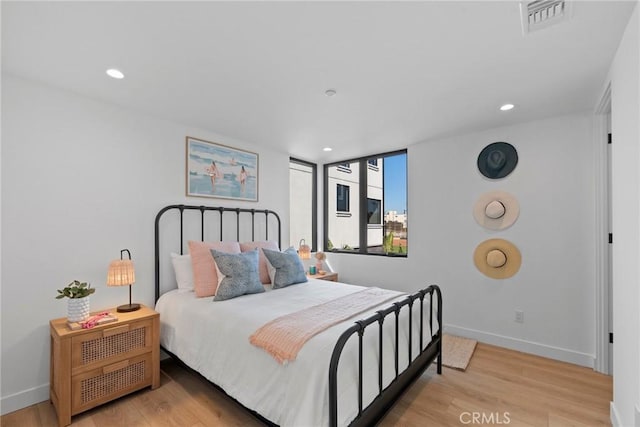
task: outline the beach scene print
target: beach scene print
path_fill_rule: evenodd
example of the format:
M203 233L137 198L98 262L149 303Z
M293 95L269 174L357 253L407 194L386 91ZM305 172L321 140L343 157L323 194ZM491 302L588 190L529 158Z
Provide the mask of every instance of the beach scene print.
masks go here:
M187 138L187 196L196 196L225 198L254 201L258 201L258 155L253 153L193 138Z

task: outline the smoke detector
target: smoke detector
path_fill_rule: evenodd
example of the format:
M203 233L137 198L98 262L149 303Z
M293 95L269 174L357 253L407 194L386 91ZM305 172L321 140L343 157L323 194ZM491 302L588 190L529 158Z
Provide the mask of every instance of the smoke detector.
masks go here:
M523 35L553 25L570 18L572 6L572 2L563 0L537 0L533 1L520 3L521 19Z

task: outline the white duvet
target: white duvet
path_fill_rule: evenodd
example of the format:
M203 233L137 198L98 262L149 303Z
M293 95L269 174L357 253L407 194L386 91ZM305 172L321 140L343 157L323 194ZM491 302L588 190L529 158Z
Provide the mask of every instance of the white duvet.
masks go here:
M310 427L328 425L328 374L330 357L338 337L357 320L363 319L390 305L394 300L382 304L324 331L308 341L299 353L296 360L282 366L264 350L250 344L248 337L261 326L275 318L361 290L362 287L326 281L309 279L309 282L259 294L247 295L226 301L214 302L212 297L196 298L193 292L170 291L161 296L156 305L161 324L161 345L203 376L219 386L246 407L254 410L269 420L281 426ZM357 334L347 343L340 360L338 374L338 425L347 425L357 416ZM378 325L372 325L366 329L364 344L364 407L378 394ZM395 332L395 321L392 314L384 323L384 369L383 382L386 386L395 376L394 358ZM408 364L408 335L407 314L402 314L400 323L399 370L403 370ZM413 346L412 359L418 356L419 334L419 305L416 301L414 308ZM430 340L427 296L425 300L424 323L424 347ZM404 294L398 293L399 300Z

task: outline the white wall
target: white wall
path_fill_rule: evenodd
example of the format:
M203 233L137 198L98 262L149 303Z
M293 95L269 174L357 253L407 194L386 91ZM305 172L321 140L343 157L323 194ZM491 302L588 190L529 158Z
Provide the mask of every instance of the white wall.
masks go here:
M136 268L137 283L133 287L133 300L152 306L154 297L153 258L153 221L158 210L167 204L180 203L235 206L232 200L185 198L185 136L192 136L260 153L259 203L242 202L236 205L277 210L283 220L283 241L288 241L288 200L289 155L145 115L3 74L2 81L2 247L2 357L1 412L5 413L48 398L49 366L48 320L66 316L66 302L53 299L57 289L76 279L90 282L98 289L91 299L92 309L112 307L128 301L127 289L105 287L107 266L110 260L118 258L120 248L130 248Z
M612 148L612 216L614 238L613 249L613 303L614 359L613 363L614 393L611 410L612 424L616 426L640 426L640 420L634 412L634 406L640 407L640 290L640 133L640 11L637 5L626 29L610 71L611 87L611 112L613 141Z
M594 243L595 214L594 207L593 148L591 142L591 117L585 113L532 122L413 145L408 150L408 172L409 254L407 259L352 255L330 254L330 262L342 281L383 286L410 291L435 283L442 287L444 298L444 321L449 331L483 341L585 365L592 366L595 349L594 296L595 292ZM518 274L507 280L494 280L482 275L473 264L473 251L480 242L495 237L507 238L522 252L522 266ZM511 192L520 201L521 215L511 228L498 232L482 229L472 217L472 205L483 192L500 189ZM512 174L501 180L489 180L479 173L476 164L478 154L488 143L503 140L514 145L519 153L519 163ZM524 324L514 322L515 309L524 310Z

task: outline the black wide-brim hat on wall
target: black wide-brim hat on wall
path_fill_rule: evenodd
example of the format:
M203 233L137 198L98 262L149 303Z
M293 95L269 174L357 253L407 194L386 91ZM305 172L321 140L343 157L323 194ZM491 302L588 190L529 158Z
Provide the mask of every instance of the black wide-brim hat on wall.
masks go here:
M511 144L504 142L496 142L486 146L479 154L477 162L479 171L486 177L492 179L496 179L503 178L510 174L515 168L518 162L518 155L516 150Z

